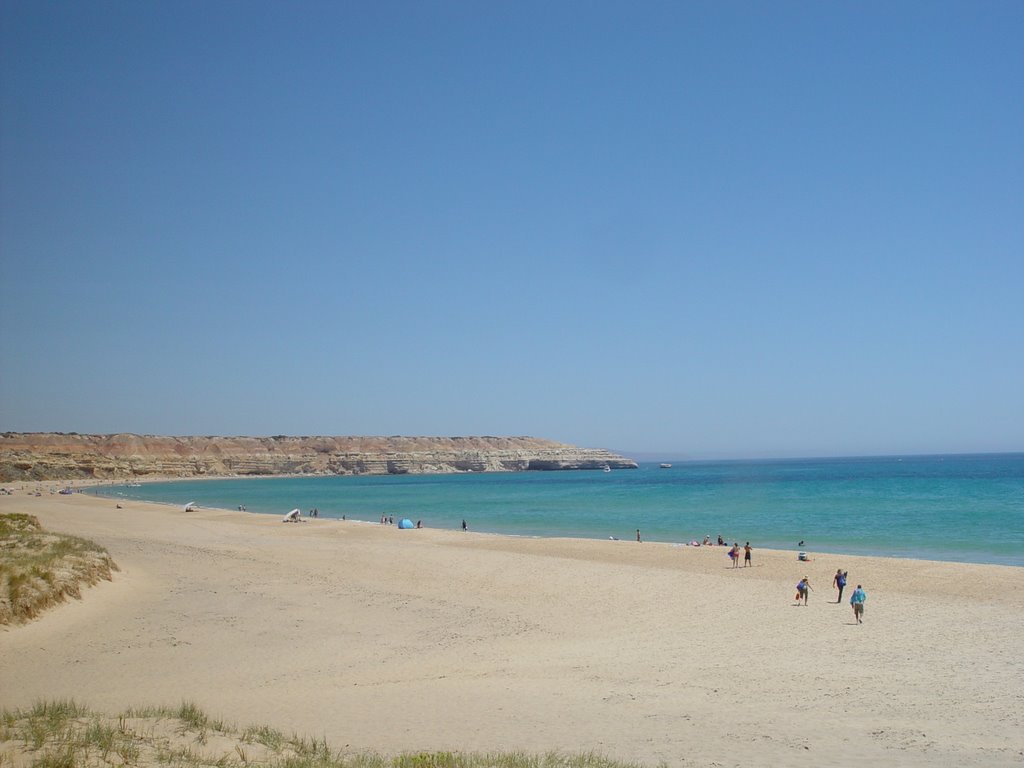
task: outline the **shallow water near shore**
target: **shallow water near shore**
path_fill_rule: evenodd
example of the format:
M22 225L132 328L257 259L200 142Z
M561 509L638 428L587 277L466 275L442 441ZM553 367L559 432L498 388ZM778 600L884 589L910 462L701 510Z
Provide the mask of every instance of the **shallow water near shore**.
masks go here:
M675 462L670 469L644 463L636 470L334 477L271 478L186 481L96 487L90 493L120 498L233 509L243 506L250 512L282 515L293 508L318 509L320 517L378 522L382 515L421 521L429 528L458 528L465 519L471 530L512 535L635 539L638 528L644 540L680 543L718 537L758 547L795 550L800 540L808 552L826 552L1024 566L1024 454L706 462Z

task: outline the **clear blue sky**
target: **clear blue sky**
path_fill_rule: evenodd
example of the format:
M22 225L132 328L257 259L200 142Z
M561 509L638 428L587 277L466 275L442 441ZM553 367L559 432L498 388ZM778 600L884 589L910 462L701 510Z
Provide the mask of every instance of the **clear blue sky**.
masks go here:
M686 457L792 456L1024 450L1024 2L460 2L2 2L0 7L0 430L204 434L535 435L587 446Z

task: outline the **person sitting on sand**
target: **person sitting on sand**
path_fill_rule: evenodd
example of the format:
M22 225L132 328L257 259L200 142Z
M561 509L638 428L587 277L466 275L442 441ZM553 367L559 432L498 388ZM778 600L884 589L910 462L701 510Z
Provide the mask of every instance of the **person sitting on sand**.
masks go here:
M710 536L706 535L702 543L703 546L709 546L711 545Z
M850 603L853 609L856 620L858 624L862 623L862 619L864 611L864 603L866 600L866 595L862 588L858 583L857 587L851 596Z

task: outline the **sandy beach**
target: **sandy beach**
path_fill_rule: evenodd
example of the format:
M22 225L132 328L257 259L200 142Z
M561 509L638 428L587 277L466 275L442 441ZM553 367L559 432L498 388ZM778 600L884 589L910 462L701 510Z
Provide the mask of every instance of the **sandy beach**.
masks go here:
M427 529L406 531L367 523L323 519L285 525L276 517L217 510L184 511L165 506L87 497L19 494L0 497L0 511L35 514L47 529L87 537L107 548L121 570L113 578L28 624L0 629L0 707L24 707L41 698L72 697L102 711L191 700L216 716L324 737L335 746L392 753L410 750L594 750L617 758L683 766L1014 765L1024 764L1023 568L816 554L805 564L792 552L753 550L753 567L732 569L724 548L616 541L519 538ZM846 598L859 582L869 594L864 624L856 625ZM840 566L851 574L844 601L837 605L831 577ZM808 607L795 605L795 583L807 575L812 586Z

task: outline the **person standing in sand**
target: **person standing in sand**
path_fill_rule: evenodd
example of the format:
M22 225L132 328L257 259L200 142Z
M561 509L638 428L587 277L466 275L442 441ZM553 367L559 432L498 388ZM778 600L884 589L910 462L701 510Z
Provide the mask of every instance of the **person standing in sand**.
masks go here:
M734 568L738 567L739 561L739 546L737 541L729 551L728 555L732 561L732 567Z
M838 569L833 581L833 584L838 590L837 604L841 603L844 589L847 582L847 573L841 569Z
M866 600L866 595L862 588L858 583L857 587L851 596L850 603L853 609L857 624L861 624L864 611L864 604Z
M752 566L751 558L752 556L752 549L748 540L744 547L744 567Z
M640 529L636 529L636 540L637 542L641 542L641 536Z

